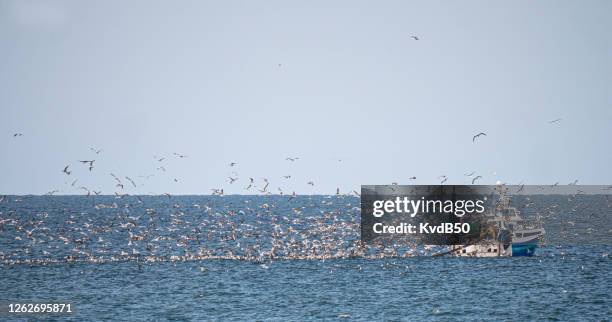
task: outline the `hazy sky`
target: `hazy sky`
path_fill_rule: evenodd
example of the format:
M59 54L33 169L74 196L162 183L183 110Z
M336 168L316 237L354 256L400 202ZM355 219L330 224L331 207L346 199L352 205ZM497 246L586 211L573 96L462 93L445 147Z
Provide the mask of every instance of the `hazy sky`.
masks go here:
M440 175L448 175L448 183L464 184L472 181L463 174L476 171L484 184L497 182L539 184L568 183L578 179L581 184L612 184L612 1L598 1L186 1L0 1L0 194L39 194L56 189L65 194L80 194L79 185L110 194L118 191L110 172L123 179L126 193L156 193L209 194L211 188L224 187L226 192L242 194L250 176L262 187L262 176L271 180L268 190L304 193L330 193L357 189L362 184L412 183L434 184ZM76 160L96 159L91 173ZM240 179L231 186L226 179L234 170ZM472 136L482 130L488 134L472 143ZM125 175L135 180L139 188L130 187ZM71 176L61 174L65 165L70 165ZM300 156L297 162L285 161L288 156ZM173 151L189 156L182 159L173 156ZM96 156L89 147L105 150ZM564 119L554 125L547 122L558 118ZM153 156L167 157L158 163Z

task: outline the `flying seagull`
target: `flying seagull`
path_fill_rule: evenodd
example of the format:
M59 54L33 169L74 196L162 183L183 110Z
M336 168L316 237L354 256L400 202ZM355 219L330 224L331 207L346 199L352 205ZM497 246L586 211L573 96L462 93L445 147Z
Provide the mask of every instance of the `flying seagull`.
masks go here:
M550 121L549 120L549 124L552 124L560 122L562 119L563 118L557 118L557 119Z
M474 184L476 180L480 179L481 178L483 177L479 175L475 177L472 179L472 184Z
M90 150L96 154L98 154L102 152L104 150L100 149L96 149L92 147L90 147Z
M13 137L19 137L24 135L21 133L15 133L14 132Z
M130 181L131 184L135 187L137 187L136 183L129 177L127 175L125 178L129 181Z
M260 192L265 193L267 190L267 186L268 188L269 184L267 181L266 184L263 188L264 189L259 190Z
M417 41L419 40L419 37L414 35L412 35L411 38Z
M473 141L474 143L475 139L481 136L486 136L486 133L482 132L479 133L473 136Z
M71 173L72 172L67 169L69 169L69 165L65 166L65 167L62 172L66 174L66 175L70 175Z
M84 164L89 164L89 170L90 172L93 168L93 163L96 161L94 160L80 160L79 162L83 163Z
M285 160L293 162L299 159L299 157L287 157Z

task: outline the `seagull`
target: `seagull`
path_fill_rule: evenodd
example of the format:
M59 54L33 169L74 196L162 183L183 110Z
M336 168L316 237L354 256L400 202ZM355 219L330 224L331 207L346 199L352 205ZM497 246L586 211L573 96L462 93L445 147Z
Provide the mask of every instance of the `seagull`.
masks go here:
M161 166L156 169L159 170L166 172L166 171L165 167Z
M308 185L314 186L314 182L312 181L307 182Z
M78 188L87 192L87 196L90 196L91 193L89 189L83 186L82 186Z
M294 190L291 195L290 195L288 200L290 201L296 197L296 194Z
M570 185L576 185L578 181L577 179L575 180L571 183L567 184Z
M79 179L75 179L71 184L71 186L73 186L74 187L76 183L78 180Z
M236 165L238 164L235 162L230 162L229 165L231 167L235 166Z
M131 182L134 187L137 187L136 183L129 177L127 175L125 178L129 181Z
M409 37L411 37L411 38L417 41L419 40L419 37L414 35L413 35Z
M68 170L69 166L68 164L67 167L66 165L62 172L66 174L66 175L70 175L71 173L72 172Z
M446 175L442 175L437 178L442 179L441 184L442 184L448 180L448 177Z
M468 174L464 174L465 176L472 177L475 173L475 171L472 171L472 172Z
M293 162L299 159L299 157L287 157L285 160Z
M523 191L525 185L523 184L521 184L521 185L517 191L517 193Z
M472 180L472 184L474 184L476 180L477 180L483 177L479 175L479 176L474 177Z
M54 194L60 191L58 190L54 190L47 192L46 195L52 196Z
M79 162L83 163L84 164L89 164L89 170L90 172L93 168L93 163L96 161L94 160L80 160Z
M13 137L20 137L24 135L21 133L15 133L14 132Z
M230 185L231 184L233 184L237 179L238 181L238 178L234 178L230 176L231 177L228 177Z
M559 182L558 182L554 183L554 184L550 186L551 188L559 185Z
M90 150L94 152L95 154L99 154L100 153L104 151L101 149L96 149L92 147L90 147Z
M412 177L407 178L410 180L416 180L417 179L416 176L412 176Z
M550 121L547 123L552 124L557 123L561 121L563 119L561 118L557 118L557 119Z
M479 133L473 136L473 141L474 143L475 139L481 136L486 136L486 133L482 132Z
M119 188L124 189L124 186L120 179L117 177L112 173L109 174L117 181L116 187L121 187Z
M286 175L284 176L283 177L283 178L288 179L292 178L291 177L291 175Z
M173 154L178 157L181 158L185 158L188 156L184 155L174 152Z
M353 191L353 192L356 196L360 197L360 193L354 190Z
M263 188L262 190L259 190L260 192L265 193L269 184L267 181L266 184Z

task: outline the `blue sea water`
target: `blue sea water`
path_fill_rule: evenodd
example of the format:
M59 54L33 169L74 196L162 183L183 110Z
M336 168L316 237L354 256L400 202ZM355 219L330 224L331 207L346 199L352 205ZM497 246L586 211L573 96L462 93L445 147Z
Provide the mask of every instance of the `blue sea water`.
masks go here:
M71 315L0 315L2 320L190 320L433 320L492 320L527 321L531 320L588 321L610 320L612 314L610 244L610 218L604 200L588 220L580 220L582 214L571 215L571 206L556 200L557 210L546 217L547 243L533 257L488 259L417 256L406 258L388 257L377 259L340 257L328 259L289 259L305 249L324 255L325 249L302 243L304 239L337 246L328 252L336 254L339 249L350 248L359 237L359 199L350 197L298 197L292 200L281 196L179 197L59 197L10 196L0 207L0 302L70 302L76 311ZM279 248L275 257L263 256L256 260L226 259L238 254L265 253L275 245ZM596 201L585 199L592 208ZM157 259L147 262L146 257Z

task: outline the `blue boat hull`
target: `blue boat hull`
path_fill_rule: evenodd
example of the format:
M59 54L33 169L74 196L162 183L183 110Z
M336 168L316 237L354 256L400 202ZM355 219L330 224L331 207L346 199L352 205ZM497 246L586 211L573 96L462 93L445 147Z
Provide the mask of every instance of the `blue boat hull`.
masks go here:
M537 247L537 244L520 244L516 245L512 245L512 256L514 257L527 256L533 256Z

